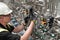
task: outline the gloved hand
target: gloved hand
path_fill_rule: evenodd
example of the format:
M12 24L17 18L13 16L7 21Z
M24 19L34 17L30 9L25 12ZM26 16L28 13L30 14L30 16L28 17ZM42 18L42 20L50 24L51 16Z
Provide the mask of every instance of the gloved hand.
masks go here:
M30 14L30 15L24 18L25 24L26 24L30 21L35 21L37 19L34 15Z
M37 19L35 15L31 14L30 14L29 18L30 16L30 20L36 20Z
M21 25L22 23L25 27L27 25L29 21L29 17L28 16L23 19L25 20L22 20Z
M28 20L32 21L35 21L37 19L35 15L32 13L34 13L32 8L31 7L30 12L28 16L24 18L26 24L30 21Z
M32 7L30 10L30 12L29 16L31 20L36 20L37 19L35 15L34 16L33 12L34 14L33 9Z
M30 17L28 16L24 18L25 24L27 24L30 19Z

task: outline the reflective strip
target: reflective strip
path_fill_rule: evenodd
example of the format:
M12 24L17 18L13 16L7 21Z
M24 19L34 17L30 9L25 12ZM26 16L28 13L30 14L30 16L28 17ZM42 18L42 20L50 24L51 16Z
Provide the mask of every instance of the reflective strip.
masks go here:
M8 31L8 30L1 28L0 27L0 32L4 31Z

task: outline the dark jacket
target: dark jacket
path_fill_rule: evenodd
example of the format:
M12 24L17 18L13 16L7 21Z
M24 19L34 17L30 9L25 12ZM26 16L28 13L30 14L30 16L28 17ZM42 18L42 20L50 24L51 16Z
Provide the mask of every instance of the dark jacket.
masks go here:
M0 25L0 40L20 40L20 36L16 34L12 34L11 32L13 31L14 27L9 25L5 25L8 27L5 28L1 23ZM1 31L1 28L6 30L2 31ZM4 31L7 30L9 31Z

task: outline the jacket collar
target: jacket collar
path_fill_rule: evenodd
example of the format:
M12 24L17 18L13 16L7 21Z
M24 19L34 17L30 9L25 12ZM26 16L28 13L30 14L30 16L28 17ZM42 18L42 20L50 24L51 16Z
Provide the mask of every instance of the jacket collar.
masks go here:
M5 26L0 23L0 27L6 29Z

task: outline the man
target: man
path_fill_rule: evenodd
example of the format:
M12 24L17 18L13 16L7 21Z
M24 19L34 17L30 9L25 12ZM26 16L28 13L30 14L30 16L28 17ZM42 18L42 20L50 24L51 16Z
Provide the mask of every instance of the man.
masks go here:
M31 21L31 22L28 28L24 34L24 35L20 37L19 35L14 34L10 33L13 31L14 32L19 32L24 28L24 24L19 25L18 27L14 27L6 24L10 21L11 17L12 10L10 9L9 8L5 3L0 2L0 40L28 40L28 39L32 32L34 25L34 21Z

